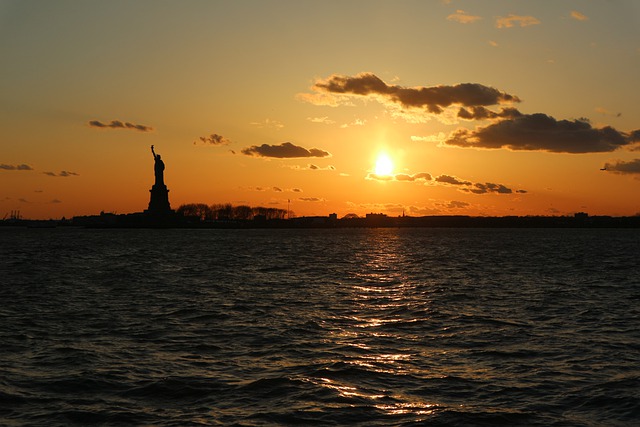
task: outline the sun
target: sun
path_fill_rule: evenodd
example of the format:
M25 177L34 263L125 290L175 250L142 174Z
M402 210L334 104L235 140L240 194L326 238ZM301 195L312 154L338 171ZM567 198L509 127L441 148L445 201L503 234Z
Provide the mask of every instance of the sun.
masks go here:
M382 176L387 175L391 175L393 171L393 163L389 156L385 153L380 153L377 158L374 171L376 175L380 175Z

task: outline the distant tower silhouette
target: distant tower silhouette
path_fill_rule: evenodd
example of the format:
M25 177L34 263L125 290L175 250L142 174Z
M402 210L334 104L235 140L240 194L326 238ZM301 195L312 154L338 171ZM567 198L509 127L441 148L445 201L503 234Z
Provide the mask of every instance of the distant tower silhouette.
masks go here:
M169 191L164 183L164 171L165 167L164 163L161 159L161 156L155 153L153 144L151 145L151 149L155 163L154 166L155 182L150 191L150 200L147 213L154 215L160 216L169 214L173 212L171 209L168 197L168 193Z

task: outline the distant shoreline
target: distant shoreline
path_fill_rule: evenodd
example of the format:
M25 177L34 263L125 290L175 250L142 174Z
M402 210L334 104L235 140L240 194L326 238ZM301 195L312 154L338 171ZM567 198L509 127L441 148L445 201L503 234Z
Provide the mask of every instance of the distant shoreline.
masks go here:
M86 228L178 228L201 229L249 229L326 228L477 228L640 228L640 216L623 217L603 216L590 216L584 213L579 213L572 216L521 216L483 217L456 215L430 216L415 217L405 216L392 217L382 214L371 214L361 218L348 218L338 219L335 215L325 216L299 217L288 219L267 219L260 217L247 220L224 219L205 221L198 218L180 216L173 213L161 216L148 215L144 213L124 214L108 214L103 213L99 215L74 217L70 219L50 220L9 219L0 221L0 226L13 226L35 228L75 227Z

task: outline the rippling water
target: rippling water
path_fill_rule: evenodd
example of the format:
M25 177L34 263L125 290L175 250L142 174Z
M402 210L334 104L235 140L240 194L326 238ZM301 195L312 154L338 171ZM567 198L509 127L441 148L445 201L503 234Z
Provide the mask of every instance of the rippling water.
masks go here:
M143 425L166 426L215 425L297 425L632 426L640 424L640 230L527 229L158 230L10 229L0 229L0 425Z

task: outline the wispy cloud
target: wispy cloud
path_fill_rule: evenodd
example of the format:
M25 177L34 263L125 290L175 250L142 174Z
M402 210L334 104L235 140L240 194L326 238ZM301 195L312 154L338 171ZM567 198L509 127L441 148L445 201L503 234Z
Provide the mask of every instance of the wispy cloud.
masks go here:
M313 170L324 171L322 170L333 171L337 169L334 166L330 165L329 165L325 167L321 167L314 164L310 164L307 166L308 170Z
M322 202L327 200L323 198L313 197L302 197L297 200L299 200L305 202Z
M349 123L345 123L340 126L340 128L346 128L354 126L363 126L366 124L366 120L362 119L356 119Z
M113 120L107 124L97 120L93 120L88 122L89 127L104 129L123 129L136 130L142 132L150 132L154 130L152 127L140 124L136 124L128 122L123 122L119 120Z
M574 19L580 21L585 21L589 19L588 17L580 12L573 10L575 11L571 11L570 16Z
M312 122L312 123L316 123L333 124L336 122L332 120L326 116L324 117L309 117L306 119Z
M281 122L271 119L265 119L265 120L257 122L251 122L250 124L257 127L262 128L269 128L279 130L285 127L284 126Z
M635 159L630 161L623 161L619 160L614 163L606 163L604 167L606 171L618 174L636 174L640 175L640 159Z
M329 157L331 153L315 148L309 149L299 146L297 146L289 142L285 142L281 144L275 145L263 144L259 146L253 146L243 149L242 153L250 156L274 158L288 158Z
M52 172L43 172L44 175L55 177L62 177L79 176L79 174L75 172L65 171L63 170L58 173Z
M194 145L202 144L209 145L219 146L223 145L227 145L231 143L231 141L221 135L213 133L208 136L202 136L197 139L199 140L194 141Z
M34 169L29 165L25 164L14 165L4 164L0 164L0 169L3 170L7 170L26 171L30 171Z
M444 132L439 132L438 134L426 136L411 136L411 140L414 141L435 142L442 142L446 140L446 136Z
M463 10L457 10L455 13L451 14L447 17L448 20L458 22L464 24L472 23L482 19L480 16L469 15Z
M430 181L434 178L428 173L405 174L403 173L388 175L381 175L373 173L370 173L364 178L368 180L381 181L388 181L411 182L425 182Z
M505 148L513 150L545 151L559 153L584 153L609 152L630 144L640 141L640 130L627 133L618 131L611 127L595 128L586 120L558 120L543 113L523 114L514 118L500 121L484 127L479 127L474 130L464 129L459 129L455 131L444 141L444 145L472 148L487 148L492 149Z
M537 25L541 23L538 19L532 16L522 16L511 14L506 17L498 17L495 24L497 28L511 28L515 26L524 27L532 26L533 25Z

